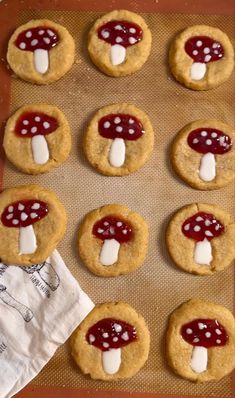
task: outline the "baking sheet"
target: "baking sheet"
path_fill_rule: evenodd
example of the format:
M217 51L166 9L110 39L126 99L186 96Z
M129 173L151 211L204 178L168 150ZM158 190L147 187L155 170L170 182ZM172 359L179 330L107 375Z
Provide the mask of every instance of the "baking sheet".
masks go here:
M62 166L48 174L34 177L22 174L7 162L4 171L4 187L22 184L37 183L54 190L66 206L69 218L67 234L58 248L64 260L83 288L95 302L99 302L124 300L131 304L145 317L151 331L151 350L147 364L136 376L129 380L107 383L92 380L81 374L70 357L68 344L62 347L34 381L32 385L43 386L69 387L76 389L107 391L150 392L164 395L169 394L227 398L232 396L232 376L227 377L218 382L196 385L175 376L165 363L164 350L164 336L168 315L181 303L192 297L197 297L217 302L233 310L233 267L210 277L202 277L186 274L176 268L170 260L166 251L164 239L165 228L170 217L177 209L188 203L199 201L218 204L228 211L234 213L234 184L218 191L200 192L188 187L176 177L169 164L169 148L174 135L186 124L199 118L216 118L232 125L234 124L234 113L232 105L234 101L234 76L222 86L208 92L193 92L177 84L170 74L166 62L169 43L176 33L187 26L200 23L216 26L225 31L232 40L234 36L233 16L198 16L194 15L141 13L146 20L153 34L153 46L150 58L142 69L132 76L116 79L105 76L92 65L86 52L86 35L94 20L103 13L96 12L24 10L19 13L17 26L33 18L47 18L66 26L75 39L77 52L75 64L70 72L59 81L47 87L30 85L17 79L12 79L10 112L14 112L21 105L32 102L46 102L60 107L69 120L73 134L73 147L69 160ZM145 217L150 227L150 240L149 251L144 265L134 273L123 277L105 279L94 276L82 264L76 252L76 234L79 223L86 213L95 208L113 202L125 204ZM87 164L81 148L83 134L90 117L102 106L118 102L128 102L133 103L147 112L153 124L155 133L155 147L150 161L138 172L126 177L106 177L100 175Z

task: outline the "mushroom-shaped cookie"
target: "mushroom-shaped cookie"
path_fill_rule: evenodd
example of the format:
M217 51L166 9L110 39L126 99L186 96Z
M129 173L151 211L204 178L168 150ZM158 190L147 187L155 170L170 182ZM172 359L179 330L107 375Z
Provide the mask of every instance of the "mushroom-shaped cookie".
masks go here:
M149 332L143 317L138 313L129 305L123 302L116 302L114 303L105 303L96 305L74 332L71 338L72 355L83 373L88 374L94 379L104 380L108 381L133 377L144 364L148 357L150 340Z
M47 72L49 67L49 51L58 44L59 40L58 33L51 27L47 28L44 26L39 26L34 28L30 28L20 33L17 38L15 42L16 46L23 51L28 51L33 52L33 56L34 66L37 72L43 74Z
M127 323L120 320L110 318L106 318L101 320L91 327L88 331L86 337L88 342L96 347L102 351L102 364L104 371L108 374L115 374L119 370L121 363L121 349L132 342L137 339L137 335L135 327Z
M201 373L207 370L208 358L208 349L212 347L220 347L224 346L227 342L228 338L226 331L222 325L217 320L213 319L196 319L183 325L181 330L181 334L184 340L188 343L193 346L193 349L191 359L191 369L197 373Z
M220 221L216 219L214 215L202 212L199 212L191 217L185 220L182 226L182 231L185 236L196 241L194 252L194 259L195 263L202 265L210 265L211 261L213 260L211 243L209 242L214 238L220 236L224 231L224 226Z
M29 112L20 116L16 123L15 132L19 137L24 138L31 138L31 144L33 159L36 164L41 165L47 163L50 157L48 146L45 136L57 130L58 126L58 122L55 118L44 113L38 112Z
M112 20L101 26L98 30L98 37L106 42L111 45L110 52L110 56L112 65L117 65L121 64L125 61L126 55L126 48L135 44L142 40L143 32L140 26L135 23L126 21Z
M10 38L8 45L7 60L14 73L23 79L32 83L41 84L48 84L61 78L71 67L74 61L75 48L75 44L72 37L65 27L46 19L32 20L17 28Z
M194 61L191 67L190 75L193 80L199 80L203 79L206 73L207 63L217 61L221 59L224 55L224 50L222 44L216 40L212 39L211 37L203 36L194 36L187 40L185 44L185 51Z
M216 160L214 155L221 155L231 150L232 145L231 138L220 130L209 128L200 128L192 131L188 136L188 143L191 148L198 152L203 154L201 159L199 171L199 177L204 181L212 181L216 176Z
M48 212L48 207L46 203L35 199L36 200L25 200L14 202L8 205L4 210L1 216L1 220L4 226L11 228L19 228L19 255L26 254L30 254L35 252L37 248L37 242L33 227L32 225L40 220L46 216Z
M101 219L96 222L93 228L93 234L98 238L102 240L103 242L101 249L99 258L102 265L107 266L112 265L118 261L118 256L120 245L126 243L131 240L133 234L132 230L131 225L121 218L114 216L108 216Z
M125 162L126 149L125 140L135 141L142 136L145 132L143 128L142 124L136 117L126 114L110 114L103 117L99 120L98 127L99 134L103 137L110 139L112 139L112 142L109 153L109 162L111 166L117 167L121 167Z

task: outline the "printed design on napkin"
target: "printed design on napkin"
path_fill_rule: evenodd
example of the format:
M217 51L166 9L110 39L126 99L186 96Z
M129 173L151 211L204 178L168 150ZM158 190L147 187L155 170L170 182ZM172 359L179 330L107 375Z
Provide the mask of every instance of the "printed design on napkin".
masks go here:
M0 285L0 299L6 304L15 309L16 309L26 322L28 322L32 319L34 315L32 311L26 306L18 301L7 291L7 287L1 284Z
M60 279L58 275L53 267L51 263L50 263L46 261L38 264L35 264L29 267L22 267L23 271L24 271L30 275L36 274L34 275L37 275L33 278L30 279L37 285L38 278L40 278L52 291L54 291L59 287L60 283Z

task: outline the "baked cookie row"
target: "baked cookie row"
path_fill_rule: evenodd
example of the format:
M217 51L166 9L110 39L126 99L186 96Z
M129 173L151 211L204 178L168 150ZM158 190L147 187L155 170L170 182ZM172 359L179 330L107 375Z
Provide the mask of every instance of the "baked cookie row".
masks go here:
M16 29L9 41L7 56L8 63L14 72L23 79L32 83L41 84L51 83L61 78L71 67L74 62L75 50L74 40L66 28L54 22L42 19L44 20L32 20ZM229 78L234 67L234 51L231 43L227 35L217 28L204 25L197 25L186 29L178 35L172 43L169 53L169 62L171 70L176 79L187 87L196 90L208 90L221 84ZM151 50L152 38L151 32L144 19L139 15L126 10L115 10L103 16L97 20L91 29L88 36L88 51L91 59L96 66L107 75L117 77L129 75L140 69L148 58Z

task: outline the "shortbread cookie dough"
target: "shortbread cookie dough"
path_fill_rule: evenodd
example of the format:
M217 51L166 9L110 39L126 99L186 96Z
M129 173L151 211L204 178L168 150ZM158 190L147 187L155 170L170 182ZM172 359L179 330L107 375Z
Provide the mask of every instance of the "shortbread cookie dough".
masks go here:
M235 366L235 321L231 312L223 306L197 299L193 299L184 303L174 311L170 317L166 339L167 347L166 351L169 364L176 373L185 378L197 382L203 382L211 380L218 380L231 372Z
M92 211L86 215L79 229L78 236L78 250L81 258L90 271L97 275L106 277L122 275L132 272L142 264L146 256L148 244L148 226L142 217L125 206L117 204L110 204Z
M74 61L75 47L74 40L66 28L49 20L44 19L40 20L32 20L16 29L11 37L8 45L7 60L11 68L21 79L38 84L46 84L51 83L61 78L71 67Z
M112 176L120 176L127 175L141 168L148 159L153 149L154 141L154 132L150 120L145 112L130 104L123 103L106 106L98 111L92 119L87 129L84 140L84 151L89 162L95 168L102 174Z
M72 355L80 369L85 374L89 374L91 378L109 381L119 379L129 378L136 374L145 363L148 357L150 342L150 337L148 329L143 318L129 305L123 302L116 303L106 303L98 305L92 310L72 335L71 340Z
M146 23L142 17L132 12L125 10L115 10L105 15L97 20L89 33L88 42L88 50L92 61L101 71L108 75L118 77L132 74L141 68L146 61L150 53L152 38L151 33Z
M30 104L22 107L10 117L6 125L3 144L7 158L19 169L25 173L34 174L44 173L58 166L66 160L70 152L71 146L71 135L69 125L63 113L57 107L45 104Z
M232 72L234 67L234 51L231 43L227 35L217 28L204 25L196 25L186 29L175 38L170 48L169 57L169 61L171 70L176 79L187 87L196 90L208 90L220 85L228 79Z
M167 229L166 236L166 241L169 252L176 265L187 272L202 275L209 275L222 270L230 265L235 257L235 223L232 219L231 215L216 205L201 203L194 203L186 206L180 209L172 218Z
M208 190L217 189L227 185L235 179L235 132L230 126L222 122L215 120L198 120L187 125L177 134L172 147L171 157L173 166L178 175L192 187L203 190Z
M37 185L29 185L25 186L20 186L4 190L0 195L0 257L2 261L10 265L28 266L45 261L55 248L65 233L67 218L64 207L57 197L54 193Z

